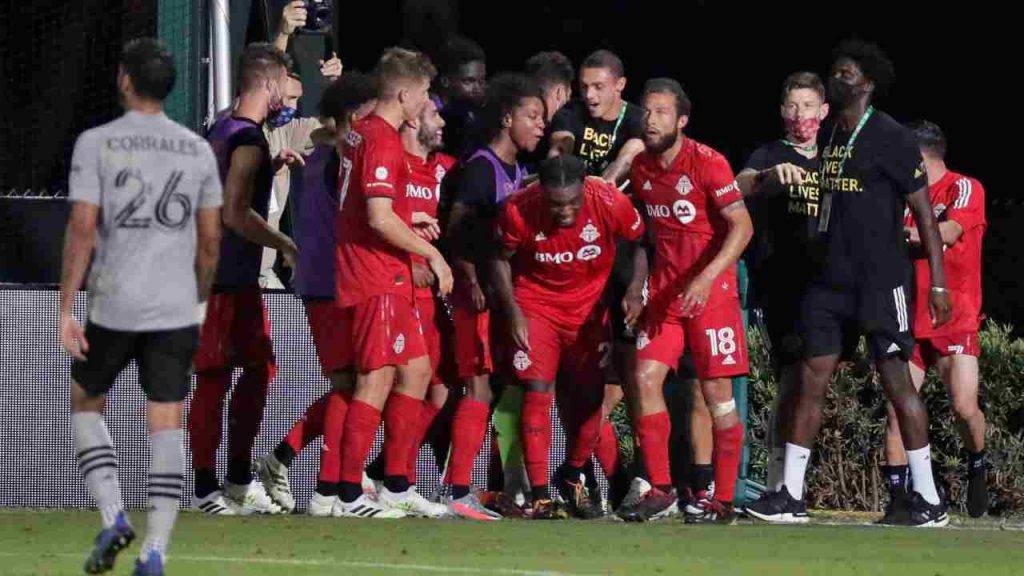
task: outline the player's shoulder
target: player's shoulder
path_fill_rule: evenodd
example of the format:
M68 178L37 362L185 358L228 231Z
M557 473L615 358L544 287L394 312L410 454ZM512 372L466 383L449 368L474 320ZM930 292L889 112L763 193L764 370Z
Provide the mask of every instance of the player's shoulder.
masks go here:
M713 164L727 162L725 156L717 150L708 145L691 138L687 138L681 153L687 156L694 161L704 164Z
M980 181L976 178L955 172L950 171L948 179L948 188L951 195L955 196L965 204L969 201L972 195L982 196L984 193L984 188Z
M584 193L599 204L610 207L613 206L618 198L622 193L613 185L598 177L592 176L587 176L584 181Z
M436 152L431 155L432 163L442 168L446 173L452 170L457 162L457 158L456 157L443 152Z

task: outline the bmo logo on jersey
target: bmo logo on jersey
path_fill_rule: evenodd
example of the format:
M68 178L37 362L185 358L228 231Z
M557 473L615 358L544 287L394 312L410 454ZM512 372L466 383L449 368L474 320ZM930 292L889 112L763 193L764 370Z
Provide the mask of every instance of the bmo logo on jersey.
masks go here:
M692 203L686 200L678 200L673 204L672 211L675 217L684 225L692 222L696 216L696 208Z
M556 252L552 253L548 252L535 252L535 260L541 263L559 264L567 264L573 262L576 256L570 251L566 251L564 252Z
M425 200L429 201L434 198L434 192L430 187L424 186L419 186L415 185L410 182L407 186L407 197L410 198Z
M667 218L672 216L672 210L666 205L647 204L646 207L648 216L652 218Z

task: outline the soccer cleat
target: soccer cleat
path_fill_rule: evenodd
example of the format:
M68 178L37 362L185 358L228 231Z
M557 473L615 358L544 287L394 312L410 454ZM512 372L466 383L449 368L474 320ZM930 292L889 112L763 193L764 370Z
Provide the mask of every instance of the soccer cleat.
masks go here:
M524 518L526 514L525 508L519 505L512 496L503 491L491 491L480 494L479 498L482 504L489 510L496 513L504 518Z
M383 487L383 482L372 479L368 476L364 470L362 477L361 484L363 492L371 498L376 499Z
M634 503L628 506L624 505L616 512L623 521L638 522L650 521L668 517L678 513L678 499L674 488L667 492L652 487Z
M145 563L140 559L136 559L135 568L131 576L163 576L164 573L162 556L156 552L151 552Z
M630 483L629 488L616 510L623 509L629 507L635 506L646 493L653 488L643 477L634 477Z
M257 474L271 500L281 508L284 513L291 513L295 508L295 499L292 493L288 475L288 468L278 461L272 452L257 463Z
M888 525L893 526L906 525L909 520L908 495L904 491L900 490L899 492L891 495L883 517L875 522L879 525Z
M313 517L327 517L340 515L340 499L336 496L326 496L314 491L307 506L306 514Z
M223 494L219 489L201 498L197 496L193 496L190 509L204 513L204 514L230 516L241 515L241 510L239 506L233 502L225 498Z
M968 514L973 518L980 518L986 513L988 506L987 471L983 466L978 470L970 471L968 478L967 501L967 506Z
M563 520L568 518L568 513L562 503L554 500L546 499L533 501L532 506L532 513L530 517L535 520Z
M805 500L795 500L784 485L778 492L766 492L755 502L745 508L746 513L753 518L771 523L782 524L800 524L809 522Z
M113 526L102 530L96 537L94 541L94 546L84 565L84 571L88 574L99 574L107 572L113 569L117 554L128 546L135 539L135 533L129 522L126 514L122 511L118 515Z
M691 488L687 487L685 490L683 499L686 502L683 510L686 515L691 516L700 516L704 514L706 505L714 499L713 489L709 490L699 490L695 491Z
M260 514L280 514L284 511L268 495L261 482L254 480L247 484L239 484L225 483L224 491L228 499L238 506L241 515Z
M692 514L687 512L684 518L685 524L721 524L730 525L736 523L737 516L732 503L725 503L714 499L710 499L701 503L702 512L699 514Z
M417 492L416 487L410 487L407 491L399 493L392 492L385 487L381 491L379 495L379 502L385 506L403 511L407 516L427 518L442 518L451 516L449 509L446 505L429 501Z
M935 505L929 504L919 493L915 492L908 496L907 503L907 517L906 522L902 525L916 527L943 527L949 524L948 507L944 501L940 501L940 503Z
M391 507L382 502L375 501L365 494L361 494L355 501L348 503L341 501L340 509L336 516L358 518L391 519L406 518L406 513L400 509Z
M554 484L571 515L584 520L596 519L605 516L600 501L594 501L582 475L574 479L567 477L563 467L556 471Z
M503 519L501 515L489 509L482 504L477 494L471 492L468 494L458 499L448 498L442 500L447 506L450 513L455 516L468 519L484 521L494 521Z

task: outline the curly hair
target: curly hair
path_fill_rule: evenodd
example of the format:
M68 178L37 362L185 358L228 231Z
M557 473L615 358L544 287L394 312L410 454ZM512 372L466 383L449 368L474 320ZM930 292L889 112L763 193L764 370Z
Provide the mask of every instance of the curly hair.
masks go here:
M851 38L840 43L833 52L833 62L843 59L849 59L855 62L861 70L875 85L875 93L880 96L885 94L895 81L895 68L893 63L881 48L875 43L855 38Z

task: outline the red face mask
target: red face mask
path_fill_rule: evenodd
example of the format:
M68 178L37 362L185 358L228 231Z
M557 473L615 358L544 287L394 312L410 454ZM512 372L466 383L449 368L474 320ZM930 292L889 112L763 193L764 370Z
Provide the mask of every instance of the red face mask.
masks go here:
M802 119L785 119L785 127L786 133L794 138L799 142L805 142L816 137L816 135L820 128L821 120L816 117Z

